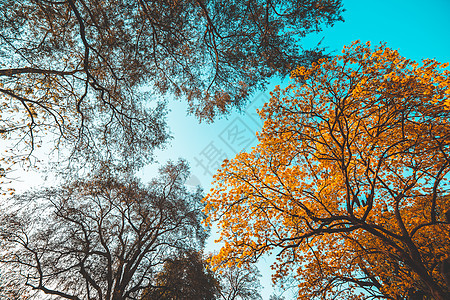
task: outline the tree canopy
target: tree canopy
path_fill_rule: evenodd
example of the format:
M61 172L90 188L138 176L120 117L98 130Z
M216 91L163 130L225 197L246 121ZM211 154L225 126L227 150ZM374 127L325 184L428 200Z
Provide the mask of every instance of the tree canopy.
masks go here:
M402 299L427 296L442 300L449 297L448 272L450 245L449 199L450 159L450 73L444 64L426 58L421 64L405 58L384 45L373 47L355 42L334 59L323 59L309 67L300 67L292 73L292 83L285 89L276 88L270 100L259 113L265 124L258 136L259 143L251 152L238 154L234 159L226 161L215 176L214 187L205 199L210 222L218 221L224 246L213 259L213 263L243 264L257 259L265 253L277 252L275 281L294 275L298 283L298 299Z
M235 266L222 266L214 270L203 256L201 252L195 251L184 251L186 252L176 253L171 257L167 258L163 268L156 276L156 280L151 285L147 287L141 300L189 300L193 299L197 300L258 300L262 299L260 293L261 287L259 281L260 274L258 270L255 266L249 266L246 268L238 268Z
M10 207L2 210L0 226L0 278L6 290L1 292L22 295L28 294L29 299L52 299L56 296L62 299L137 299L147 287L155 284L155 278L167 258L178 252L202 249L208 232L201 224L203 217L200 191L188 192L184 184L189 173L186 164L181 161L177 163L169 163L161 169L160 177L145 186L132 177L102 172L95 176L76 181L58 188L49 188L42 191L32 192L14 196L15 201L9 201Z
M201 120L211 121L234 108L241 109L253 91L263 88L273 75L287 75L296 65L308 64L324 56L322 49L302 50L301 40L305 35L342 20L341 0L262 1L182 0L167 1L143 0L0 0L0 137L3 141L0 159L0 184L16 162L32 160L37 148L45 144L47 150L68 159L69 164L86 170L86 179L74 171L63 185L13 197L1 205L0 262L0 281L7 281L0 291L19 298L29 292L32 297L59 297L69 299L137 299L144 289L155 283L153 276L162 270L164 261L176 251L199 249L206 236L201 225L200 193L190 193L184 187L187 171L187 165L170 163L162 169L160 178L145 186L133 177L133 172L152 160L154 150L165 145L169 137L165 121L166 103L162 96L173 96L185 99L189 105L189 111ZM2 276L8 271L9 279Z
M173 1L133 0L68 0L58 1L36 0L5 0L0 3L0 103L2 115L0 122L0 136L17 142L17 148L6 156L2 168L21 159L27 159L42 140L48 142L52 131L56 148L69 144L69 149L83 150L82 157L101 154L112 160L116 152L125 153L130 163L138 164L149 159L152 149L168 139L163 119L164 105L153 100L155 93L176 95L187 99L191 111L201 119L212 120L216 115L225 113L231 108L243 105L251 92L264 86L269 78L276 74L286 74L296 65L315 60L322 55L320 51L303 51L298 44L301 38L308 33L321 30L323 24L331 25L341 19L341 1L281 1L229 1L179 0Z
M260 293L261 287L259 279L261 275L258 269L253 265L249 265L244 268L239 268L234 265L223 265L216 269L216 277L220 284L219 295L216 299L225 300L261 300L262 298Z
M156 276L155 282L147 288L143 295L142 300L188 300L192 299L205 300L212 300L216 299L220 286L213 273L202 256L202 253L197 251L184 251L186 252L177 253L171 257L167 258L163 268Z

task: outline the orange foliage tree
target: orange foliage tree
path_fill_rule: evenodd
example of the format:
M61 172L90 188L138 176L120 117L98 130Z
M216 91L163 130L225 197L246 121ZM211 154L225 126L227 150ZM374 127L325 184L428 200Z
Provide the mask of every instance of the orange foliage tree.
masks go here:
M450 251L449 199L450 159L450 112L449 108L450 76L447 65L427 58L420 64L404 58L384 45L373 47L355 42L332 60L323 59L309 68L301 67L292 73L293 82L285 89L276 88L270 100L259 113L265 121L262 131L258 134L259 144L248 153L240 153L233 159L224 163L216 175L213 187L205 199L210 222L217 221L222 230L220 239L224 244L219 254L212 258L213 263L244 264L258 259L261 255L277 252L274 281L294 277L298 283L298 299L420 299L424 297L448 299L450 289L446 275Z

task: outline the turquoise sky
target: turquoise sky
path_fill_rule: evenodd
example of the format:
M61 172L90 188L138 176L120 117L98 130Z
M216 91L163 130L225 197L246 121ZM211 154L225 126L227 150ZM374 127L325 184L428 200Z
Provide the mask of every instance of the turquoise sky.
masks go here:
M442 62L450 62L450 0L407 1L393 0L374 1L352 0L344 0L343 4L345 9L344 16L345 21L312 36L308 36L305 46L312 46L323 38L322 45L338 54L344 45L349 45L353 40L370 41L373 45L384 41L390 48L398 50L401 55L409 59L420 60L424 58L434 58ZM231 158L245 146L250 147L256 143L255 132L261 127L255 115L255 109L261 106L263 102L268 100L268 93L276 84L287 85L287 79L282 82L278 79L274 79L268 90L255 93L253 101L242 114L234 113L212 124L200 123L192 116L186 116L186 107L184 103L172 101L170 105L171 111L168 116L168 121L174 138L170 146L159 153L158 159L161 163L168 159L176 160L179 156L187 159L191 166L192 176L189 182L192 185L200 184L208 192L213 173L223 157ZM268 299L271 293L269 260L260 264L260 270L263 275L262 284L265 288L263 293L264 299ZM144 179L151 178L154 173L155 167L148 167L141 172ZM215 249L211 242L207 249ZM291 298L288 294L284 294L287 300Z

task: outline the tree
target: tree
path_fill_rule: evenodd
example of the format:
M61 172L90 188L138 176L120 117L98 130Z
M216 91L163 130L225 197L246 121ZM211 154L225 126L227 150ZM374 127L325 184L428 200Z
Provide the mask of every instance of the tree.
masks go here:
M216 114L226 113L231 107L241 107L252 91L264 86L269 78L276 74L287 74L292 66L316 59L322 55L320 51L302 51L297 42L308 33L321 30L321 24L331 25L341 19L341 1L280 1L214 1L192 0L161 1L147 0L68 0L58 1L36 0L5 0L0 3L0 103L2 114L0 122L0 135L15 142L16 149L5 156L2 168L7 171L10 165L23 159L28 159L41 142L49 143L52 135L55 149L67 145L69 149L82 150L81 156L103 154L103 160L114 158L115 152L125 152L130 163L137 164L150 158L152 149L166 140L163 104L148 101L152 95L149 91L186 97L192 110L200 119L212 120Z
M141 300L188 300L192 299L205 300L215 300L219 290L219 284L211 270L207 268L207 263L202 257L201 252L193 251L175 254L174 258L168 258L164 264L163 270L156 275L156 280L151 286L147 288Z
M203 259L200 252L189 251L181 254L176 254L174 258L170 258L165 262L163 270L157 274L155 283L148 287L142 298L144 300L155 300L159 299L164 300L168 299L173 300L207 299L234 300L261 300L259 279L260 275L258 269L254 266L247 266L247 268L238 268L234 266L229 266L223 265L219 268L213 271L207 260Z
M202 248L207 233L201 223L203 217L200 191L193 193L187 191L184 184L188 176L188 170L184 161L169 163L161 169L161 175L146 187L130 176L119 176L101 171L97 177L86 178L61 187L15 196L16 202L2 214L0 240L0 274L8 274L8 279L17 283L21 280L24 291L30 291L30 298L38 299L58 297L62 299L137 299L152 281L163 265L165 259L176 252Z
M216 277L220 284L219 297L216 299L225 300L262 300L260 293L261 286L259 280L260 274L258 269L253 265L248 265L242 268L231 265L222 265L216 272Z
M449 192L450 152L450 74L445 65L427 58L420 64L404 58L384 45L373 48L357 43L343 49L343 54L331 60L324 59L308 68L300 67L292 73L293 82L285 89L276 88L268 104L259 113L266 123L258 135L259 143L250 153L240 153L233 159L225 162L215 177L214 187L205 199L209 222L216 220L222 229L221 240L226 244L213 259L214 263L242 264L256 260L263 254L278 251L275 279L293 275L298 281L298 299L401 299L428 296L438 299L449 299L450 286L444 283L445 271L450 253L450 224L445 216L450 210Z

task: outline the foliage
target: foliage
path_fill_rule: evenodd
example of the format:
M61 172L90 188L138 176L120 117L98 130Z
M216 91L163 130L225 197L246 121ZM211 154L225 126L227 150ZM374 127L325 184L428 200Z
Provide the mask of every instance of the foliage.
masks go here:
M155 283L148 287L142 298L144 300L168 299L175 300L205 299L230 300L258 300L262 299L260 293L261 287L259 283L260 274L257 268L251 265L246 268L238 268L234 266L222 266L214 271L206 260L203 259L201 253L191 251L177 254L172 258L167 259L161 272L157 274Z
M0 136L13 141L13 149L1 159L3 172L7 172L10 166L18 161L30 159L33 151L42 144L52 141L55 149L65 146L83 152L77 158L101 153L104 160L116 158L115 153L121 153L130 165L139 165L151 158L151 150L167 139L163 118L164 104L150 101L148 90L185 97L190 104L190 110L201 119L212 120L216 114L226 113L231 107L240 107L252 91L264 86L268 78L276 74L287 74L293 65L316 59L322 55L320 50L303 52L297 43L305 34L321 30L321 24L331 25L340 19L341 0L325 1L229 1L177 0L173 1L135 0L72 0L54 1L32 0L5 0L0 2L0 107L1 111Z
M405 58L383 45L374 48L357 42L343 50L343 54L331 60L323 59L308 68L300 67L292 73L293 83L283 90L278 87L260 113L265 122L262 131L258 134L259 144L249 153L240 153L233 160L225 161L215 178L214 187L205 199L210 222L217 220L222 230L221 239L225 244L212 263L242 264L256 260L263 254L278 251L274 280L281 280L292 275L298 280L298 299L368 299L372 298L403 299L420 293L439 299L448 299L450 288L444 281L440 266L448 265L450 226L444 215L449 212L450 130L450 74L445 65L430 59L423 60L421 65Z
M102 172L96 176L74 182L61 187L15 196L16 202L8 209L4 209L0 225L0 274L8 274L8 279L17 285L20 281L23 292L29 292L32 299L47 299L55 296L66 299L135 299L142 293L143 289L151 283L167 257L178 251L192 249L202 249L207 233L201 223L203 218L200 191L193 193L187 191L184 185L188 172L186 164L182 161L175 163L169 163L161 169L161 175L146 187L131 176L119 176Z
M147 288L142 300L188 300L192 299L205 300L215 300L220 287L211 270L207 269L207 265L202 257L201 252L191 251L177 254L172 258L168 258L164 264L163 270L156 275L156 279L152 286Z

